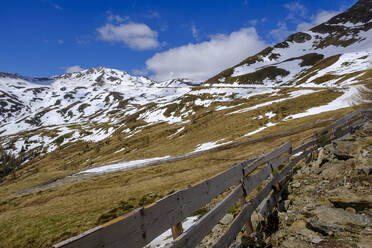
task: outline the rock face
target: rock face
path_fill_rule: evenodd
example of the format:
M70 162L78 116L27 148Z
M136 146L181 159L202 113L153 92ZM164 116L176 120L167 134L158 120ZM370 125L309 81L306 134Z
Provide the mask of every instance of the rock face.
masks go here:
M306 41L311 40L312 37L309 34L301 32L299 32L294 34L293 34L288 37L286 41L290 42L303 43Z
M279 230L264 241L272 247L361 247L365 248L372 247L372 176L366 168L372 165L372 139L371 135L372 127L372 122L368 122L353 134L345 136L320 150L317 157L308 165L303 164L294 176L288 188L289 194L287 200L283 201L284 211L279 213Z

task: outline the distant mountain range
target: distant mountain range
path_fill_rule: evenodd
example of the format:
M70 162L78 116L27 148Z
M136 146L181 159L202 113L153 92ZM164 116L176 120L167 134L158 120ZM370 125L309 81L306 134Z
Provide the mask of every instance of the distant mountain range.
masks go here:
M163 122L177 126L188 123L202 111L214 106L211 110L218 111L230 108L232 113L244 113L241 99L248 99L262 95L268 101L261 106L266 106L272 103L272 98L279 96L278 89L290 89L301 93L283 94L281 101L318 91L322 88L335 88L344 94L349 86L369 82L372 78L372 0L360 0L356 5L326 22L305 32L295 33L282 42L267 48L255 55L201 83L185 79L175 79L157 83L149 78L132 76L126 72L102 67L92 68L78 72L64 74L48 78L34 78L21 76L16 74L0 73L0 141L9 153L18 154L22 149L37 149L49 152L66 143L80 141L98 142L111 136L115 133L124 133L134 135L149 125ZM304 88L313 89L308 91L298 91ZM284 113L282 118L289 118Z
M201 83L185 79L179 79L157 82L145 77L133 76L123 71L101 67L45 78L35 78L0 72L0 228L0 247L47 247L97 226L136 208L153 202L173 192L187 187L219 173L233 164L256 157L278 147L282 142L290 140L294 148L320 128L357 108L368 106L365 100L372 100L372 0L359 0L353 7L324 23L305 32L295 33L282 42L269 47ZM204 213L205 206L195 213ZM211 206L219 200L218 196ZM364 146L368 146L367 138Z

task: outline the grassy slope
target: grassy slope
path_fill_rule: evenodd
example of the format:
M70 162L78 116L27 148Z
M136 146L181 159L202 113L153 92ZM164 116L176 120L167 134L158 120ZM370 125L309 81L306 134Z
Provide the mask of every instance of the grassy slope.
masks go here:
M339 96L340 93L325 90L313 94L274 104L241 114L225 115L226 111L214 111L215 103L207 108L199 109L190 123L186 124L185 131L171 139L167 138L180 127L163 123L150 126L131 138L126 139L124 135L117 134L100 144L87 144L82 142L56 151L44 157L35 159L30 165L19 171L16 181L8 178L0 184L0 247L45 247L93 227L98 223L109 219L167 194L171 191L183 188L212 176L237 162L271 150L289 139L295 144L315 130L310 130L287 137L243 146L186 160L135 170L107 175L50 189L45 191L32 193L19 196L14 193L19 190L45 182L59 176L68 174L91 165L86 159L93 159L94 166L119 159L128 160L179 154L193 151L198 144L227 138L224 142L230 140L242 140L241 136L260 127L268 122L268 119L254 120L252 118L270 111L278 114L270 121L277 122L288 115L302 112L310 107L323 105ZM311 121L344 115L353 109L343 109L332 112L289 121L267 129L254 136L261 136L287 130ZM229 105L243 103L237 109L253 106L264 101L272 100L256 97L225 104ZM112 153L124 146L128 147L128 151ZM292 89L284 89L284 94Z

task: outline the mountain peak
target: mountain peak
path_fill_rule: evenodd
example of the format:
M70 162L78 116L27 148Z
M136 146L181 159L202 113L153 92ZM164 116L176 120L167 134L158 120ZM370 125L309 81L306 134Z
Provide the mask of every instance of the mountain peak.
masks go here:
M342 26L343 29L357 28L365 31L369 30L372 26L372 0L359 0L358 2L346 11L335 16L326 22L319 25L311 29L312 32L326 33L339 32L343 30L339 27Z

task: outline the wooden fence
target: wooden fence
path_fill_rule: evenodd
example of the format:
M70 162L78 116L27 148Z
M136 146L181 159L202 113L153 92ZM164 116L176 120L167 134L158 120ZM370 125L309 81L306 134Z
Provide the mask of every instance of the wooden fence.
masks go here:
M143 247L167 230L171 229L174 241L166 247L196 247L203 239L232 207L236 202L240 203L240 211L220 238L211 247L228 247L235 239L245 224L248 231L252 231L251 214L256 210L266 218L280 197L277 189L283 188L292 175L294 166L303 159L310 161L313 155L319 148L348 133L352 132L363 124L372 114L372 108L368 109L361 109L347 115L317 132L303 141L309 140L294 149L289 141L277 149L259 157L236 164L219 174L194 186L178 191L159 200L151 205L139 208L128 214L117 218L109 222L94 228L81 234L54 245L55 248L64 248L125 247L132 248ZM182 231L182 221L223 193L229 191L228 195L214 206L208 213L203 216L187 230Z

